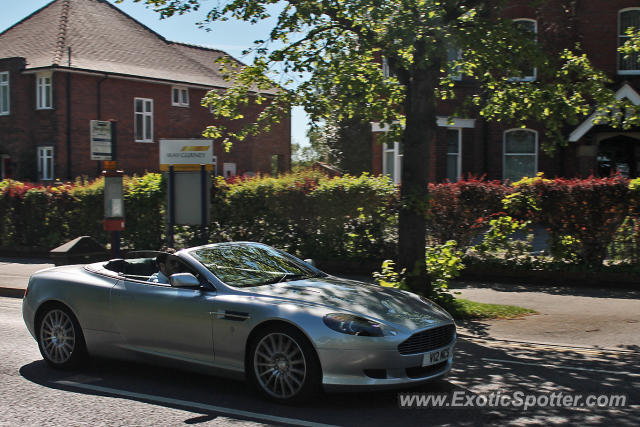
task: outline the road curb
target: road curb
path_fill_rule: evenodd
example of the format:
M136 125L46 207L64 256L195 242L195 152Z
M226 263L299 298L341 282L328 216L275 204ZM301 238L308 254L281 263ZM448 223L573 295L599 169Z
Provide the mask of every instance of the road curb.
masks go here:
M569 348L587 350L592 350L621 353L630 354L639 354L636 350L623 349L612 347L601 347L584 345L560 343L536 341L527 341L489 337L481 337L471 334L457 332L457 336L461 338L483 341L500 342L528 345L534 345L556 347Z

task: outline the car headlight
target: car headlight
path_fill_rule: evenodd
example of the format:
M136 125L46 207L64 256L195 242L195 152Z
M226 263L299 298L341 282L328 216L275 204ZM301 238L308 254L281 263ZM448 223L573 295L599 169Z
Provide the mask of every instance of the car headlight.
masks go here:
M365 336L380 337L385 335L383 327L381 324L364 318L349 314L333 313L324 316L323 320L326 325L335 331L351 335Z

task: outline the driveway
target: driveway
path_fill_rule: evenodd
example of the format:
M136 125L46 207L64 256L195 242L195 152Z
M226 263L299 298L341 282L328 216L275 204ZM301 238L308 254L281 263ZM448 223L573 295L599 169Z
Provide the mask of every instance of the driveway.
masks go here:
M538 286L511 284L465 282L457 282L450 287L456 295L476 302L515 305L536 310L538 314L515 319L465 322L461 324L463 331L476 336L521 341L551 343L621 349L640 350L640 290L608 290L585 288L573 288L558 286Z

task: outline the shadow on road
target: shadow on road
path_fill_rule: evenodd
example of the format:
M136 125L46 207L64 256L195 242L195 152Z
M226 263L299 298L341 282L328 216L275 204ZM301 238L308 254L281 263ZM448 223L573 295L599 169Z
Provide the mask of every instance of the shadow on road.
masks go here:
M504 395L519 391L525 393L623 393L628 395L629 403L640 404L640 374L637 355L608 353L591 350L576 350L497 343L480 343L460 339L457 346L454 368L445 380L440 380L415 388L381 392L321 394L313 401L300 406L284 406L265 401L252 392L244 383L200 374L134 363L95 359L83 369L75 372L54 371L41 361L21 366L20 373L25 379L46 387L84 394L113 395L118 393L91 392L77 386L59 384L64 381L152 395L168 399L180 399L188 404L161 404L165 406L187 410L196 414L183 422L194 425L209 422L218 415L230 416L222 412L197 409L197 403L319 423L343 425L438 425L442 424L465 425L492 424L510 425L532 423L541 425L554 424L590 424L615 421L615 425L637 425L638 412L632 408L534 408L524 411L520 408L441 408L399 409L398 392L440 393L467 392L472 394L498 392ZM144 398L124 397L131 400L150 401ZM260 416L246 418L260 421ZM527 363L546 365L529 366Z

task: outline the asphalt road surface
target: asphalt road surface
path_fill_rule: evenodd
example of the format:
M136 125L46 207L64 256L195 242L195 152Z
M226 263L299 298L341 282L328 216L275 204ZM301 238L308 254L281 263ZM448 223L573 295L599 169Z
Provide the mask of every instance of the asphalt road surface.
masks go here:
M454 368L447 378L416 389L400 390L404 392L441 393L451 396L455 393L464 393L468 396L487 396L490 392L508 395L517 392L538 394L549 393L617 393L627 395L627 406L620 408L574 408L542 407L526 409L485 407L400 409L398 391L321 395L314 401L299 407L283 406L264 401L253 393L244 383L165 368L98 359L76 373L51 370L42 360L36 345L23 324L20 299L0 298L0 426L129 425L139 426L288 424L293 425L476 425L488 424L509 425L611 424L637 426L640 416L640 366L638 353L631 351L606 351L589 348L550 346L486 339L458 339Z

